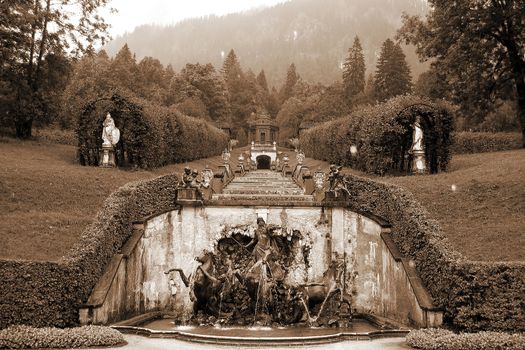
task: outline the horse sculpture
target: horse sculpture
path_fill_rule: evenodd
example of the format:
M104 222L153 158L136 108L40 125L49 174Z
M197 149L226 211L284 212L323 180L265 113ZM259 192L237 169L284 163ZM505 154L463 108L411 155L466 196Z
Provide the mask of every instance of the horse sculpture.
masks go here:
M345 292L344 283L342 280L342 273L343 275L345 261L337 256L330 264L327 270L323 274L322 282L309 283L302 285L306 299L304 306L308 314L308 321L310 324L317 321L324 311L327 302L335 293L339 292L341 294L339 305L350 305L349 299ZM320 306L316 316L312 317L311 318L309 310L320 304Z
M165 272L166 275L173 271L179 272L182 280L186 287L191 287L190 295L190 299L195 302L194 307L195 312L202 310L211 315L218 315L220 311L217 306L218 305L217 298L223 282L214 276L215 272L213 258L213 254L205 249L202 255L194 259L200 263L195 272L187 277L182 269L178 268L171 269Z

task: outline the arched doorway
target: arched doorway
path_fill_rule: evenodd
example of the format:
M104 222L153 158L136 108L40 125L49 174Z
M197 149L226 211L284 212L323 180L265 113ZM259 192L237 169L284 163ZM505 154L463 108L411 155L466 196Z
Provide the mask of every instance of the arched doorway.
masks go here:
M264 155L260 155L256 157L257 170L258 169L271 169L271 160L270 156Z

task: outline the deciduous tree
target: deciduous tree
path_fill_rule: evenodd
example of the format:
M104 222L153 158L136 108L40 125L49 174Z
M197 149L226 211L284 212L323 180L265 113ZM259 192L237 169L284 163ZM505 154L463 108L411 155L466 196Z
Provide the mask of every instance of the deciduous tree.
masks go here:
M30 138L33 123L35 116L44 115L49 101L42 97L45 70L54 68L45 62L50 53L57 57L61 55L76 55L89 51L96 42L104 43L106 36L107 25L97 11L110 0L63 0L59 1L43 0L6 0L0 2L0 31L1 49L0 54L1 80L9 85L11 96L9 108L3 109L4 119L8 119L14 124L17 136L21 138Z
M416 16L404 16L403 25L399 32L400 37L417 46L417 52L422 59L434 59L433 64L437 70L443 73L450 88L450 97L461 106L463 111L486 110L494 106L493 101L501 97L508 97L508 84L511 83L517 102L517 114L522 128L523 144L525 148L525 0L450 1L436 0L429 0L430 10L425 20Z

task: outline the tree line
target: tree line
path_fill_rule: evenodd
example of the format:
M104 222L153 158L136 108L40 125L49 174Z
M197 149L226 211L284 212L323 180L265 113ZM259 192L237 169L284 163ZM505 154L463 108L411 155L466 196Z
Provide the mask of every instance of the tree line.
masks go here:
M184 114L232 128L242 145L246 138L246 130L252 111L266 112L276 120L281 129L281 141L296 137L301 127L346 115L359 105L372 104L411 92L433 98L450 100L457 105L456 125L464 129L496 131L521 129L525 133L525 103L524 0L509 0L472 6L458 2L450 8L437 1L430 1L433 6L426 19L415 16L405 16L396 41L387 38L382 44L375 69L367 71L361 38L355 36L343 63L341 79L329 84L313 83L302 78L305 67L289 64L281 86L270 86L264 68L257 73L242 67L240 59L233 49L225 56L219 69L210 64L188 63L177 73L170 65L164 66L157 58L146 57L138 61L126 44L112 58L103 50L96 52L92 45L106 40L107 25L95 10L106 4L107 0L93 0L52 2L48 0L7 0L0 3L0 37L2 41L0 52L0 128L13 130L19 138L30 138L33 125L57 124L64 128L74 128L77 116L83 105L90 101L116 91L145 99L162 106L174 106ZM420 58L432 60L430 71L420 75L414 84L400 40L415 44ZM65 7L77 5L81 19L78 24L68 17Z

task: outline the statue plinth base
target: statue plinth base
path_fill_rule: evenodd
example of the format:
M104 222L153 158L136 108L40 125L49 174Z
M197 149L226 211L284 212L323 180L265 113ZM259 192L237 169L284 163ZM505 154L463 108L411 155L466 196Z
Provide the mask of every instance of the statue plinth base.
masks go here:
M426 163L425 154L424 150L416 150L411 154L413 155L412 168L412 172L415 174L424 174L428 173Z
M115 154L114 147L111 145L103 145L101 150L99 160L100 158L99 165L100 167L104 167L109 168L116 167L115 158Z
M189 187L187 188L182 187L177 189L177 198L176 203L182 205L199 206L203 204L203 197L201 193L198 188Z

